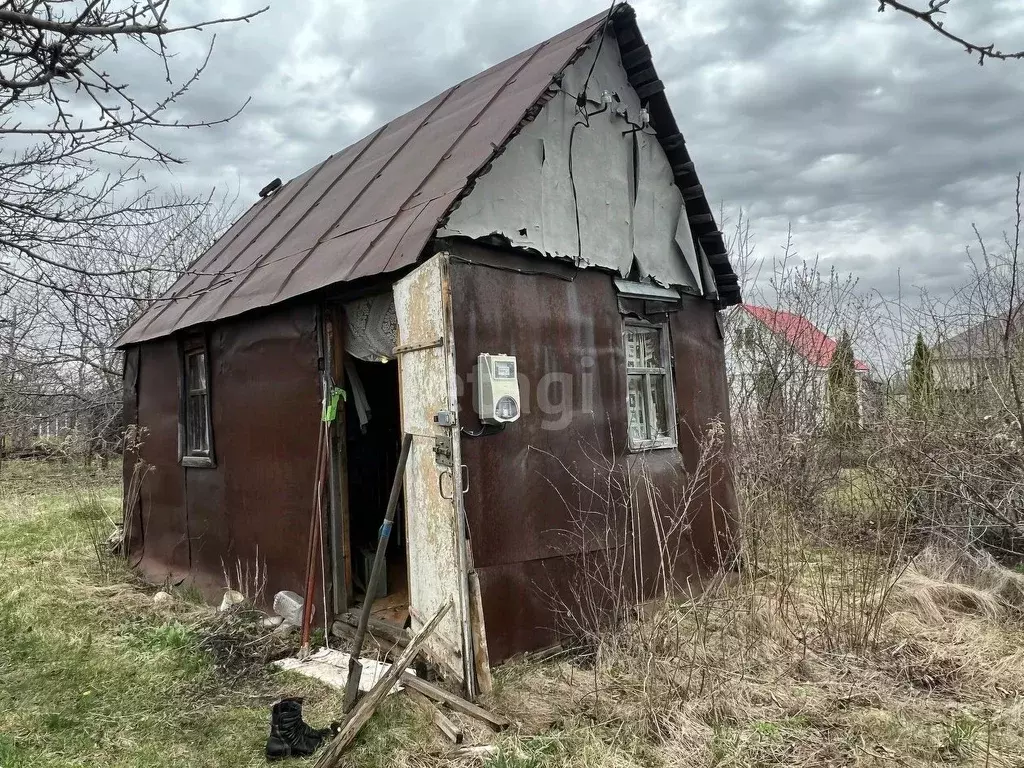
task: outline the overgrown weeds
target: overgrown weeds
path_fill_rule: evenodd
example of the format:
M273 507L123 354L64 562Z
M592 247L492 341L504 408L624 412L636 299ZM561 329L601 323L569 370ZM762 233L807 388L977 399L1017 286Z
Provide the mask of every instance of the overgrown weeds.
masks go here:
M573 598L591 602L572 625L575 648L543 665L513 665L498 672L497 699L523 726L502 739L492 765L532 765L540 744L545 765L690 766L932 765L938 763L1015 766L1024 749L1020 728L1024 687L1021 615L1023 578L980 549L944 547L921 531L917 503L893 488L890 475L829 460L819 441L796 438L763 440L761 454L744 453L739 468L741 537L736 571L707 578L685 596L676 591L638 611L629 610L635 560L581 570L584 582L574 587ZM603 484L588 481L580 498L602 500L585 506L582 521L633 519L651 506L628 501L644 495L642 471L627 481L611 472L596 474ZM719 449L711 430L695 467L707 474ZM709 478L694 473L683 480L691 488L707 488ZM672 513L682 530L692 517L684 504ZM607 535L617 544L629 543L628 524ZM618 517L606 511L617 503L626 511ZM665 561L659 573L673 573L672 563Z

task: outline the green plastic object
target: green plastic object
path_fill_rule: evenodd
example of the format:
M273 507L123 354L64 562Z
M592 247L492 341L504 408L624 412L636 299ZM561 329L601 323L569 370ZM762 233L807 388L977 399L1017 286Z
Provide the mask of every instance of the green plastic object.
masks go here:
M323 414L323 422L332 423L337 417L338 406L339 402L343 400L347 402L347 393L343 388L335 387L331 390L329 397L325 402Z

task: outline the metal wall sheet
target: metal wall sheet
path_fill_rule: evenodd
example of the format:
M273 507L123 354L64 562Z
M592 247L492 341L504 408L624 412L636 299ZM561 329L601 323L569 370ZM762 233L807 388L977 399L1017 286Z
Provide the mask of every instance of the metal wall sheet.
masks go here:
M178 579L187 576L211 598L218 598L228 572L234 581L239 569L254 581L257 568L266 575L265 600L283 588L301 592L310 514L320 407L315 306L311 304L277 309L262 316L218 325L208 333L211 409L216 468L181 468L178 459L178 345L173 339L140 344L142 362L139 389L139 424L148 430L142 456L155 467L147 477L142 496L144 572L151 580L162 581L161 568Z
M544 273L544 260L451 242L457 372L466 382L481 351L517 355L524 412L520 419L495 435L463 440L463 462L468 466L469 490L465 498L475 563L479 571L492 662L548 642L552 633L551 596L536 574L560 569L568 573L582 553L597 553L609 545L635 547L643 564L642 590L651 595L661 585L655 517L642 500L629 520L623 506L603 504L608 477L633 478L643 469L660 501L661 530L670 530L679 513L672 502L680 497L681 470L695 465L701 431L715 418L729 419L724 358L713 305L704 299L688 298L670 320L675 359L677 412L681 420L679 448L654 451L641 456L627 451L627 422L622 319L611 275L591 270L561 270L559 277ZM731 477L724 462L716 466L713 492L687 510L690 532L678 544L670 581L678 582L718 563L713 530L729 533L723 510L735 508ZM467 430L476 428L473 386L466 385L460 398L460 415ZM514 618L507 600L515 593L523 618ZM564 591L556 600L569 601L570 581L562 579Z
M179 582L188 575L190 560L183 477L178 461L179 349L176 339L163 339L139 347L138 404L138 424L143 429L140 454L143 461L152 467L146 476L141 495L140 517L142 536L142 548L132 550L131 555L147 578L155 583Z
M122 519L125 525L124 536L129 551L141 551L142 535L139 502L139 496L132 481L139 463L139 453L135 446L136 440L125 442L122 459L123 497L122 503L123 507ZM138 423L138 382L140 367L140 350L137 345L125 350L123 368L123 419L127 429L131 429Z
M586 452L597 457L611 457L626 403L625 378L618 370L621 328L612 281L607 274L582 270L569 279L527 275L483 267L472 267L453 259L452 276L458 375L466 384L460 403L460 414L468 431L478 429L471 380L479 352L517 355L523 416L497 435L463 439L464 461L469 466L470 490L466 497L476 567L529 561L600 546L578 536L573 498L562 499L557 492L570 487L569 477ZM500 265L527 270L537 267L538 260L501 252ZM453 256L475 258L496 256L469 244L453 248ZM570 402L571 414L562 412L562 400Z
M684 297L684 310L672 316L670 326L676 363L675 382L677 407L681 425L679 446L686 466L691 467L698 461L700 450L699 440L710 418L720 417L725 429L721 448L725 456L731 456L732 448L724 342L714 307L710 302ZM734 527L731 521L737 507L734 483L729 462L715 462L711 480L711 491L701 512L698 525L695 520L691 539L694 549L694 565L705 571L717 568L725 554L732 552Z
M570 588L584 585L588 573L607 570L607 564L622 554L614 552L609 556L606 550L598 550L585 556L561 555L536 560L477 568L483 601L488 646L491 662L497 664L518 653L546 648L570 641L580 634L569 616L587 615L590 608L581 605L583 595ZM624 605L633 598L629 590L631 574L623 573L626 588L620 596ZM587 595L603 602L608 596L591 594Z

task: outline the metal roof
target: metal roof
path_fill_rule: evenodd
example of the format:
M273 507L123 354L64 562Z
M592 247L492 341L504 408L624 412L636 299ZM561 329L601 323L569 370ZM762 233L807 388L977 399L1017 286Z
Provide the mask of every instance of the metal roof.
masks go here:
M401 269L414 264L453 204L517 130L554 79L602 28L609 14L602 13L455 86L310 169L255 204L158 300L117 340L118 347L163 336L176 331L265 307L338 283ZM625 4L618 6L612 18L631 84L649 104L653 121L685 197L694 239L701 243L716 274L721 304L738 303L739 292L709 205L696 176L631 11Z
M815 326L811 321L800 315L790 312L745 304L742 309L758 320L772 333L788 342L794 350L812 365L825 369L831 364L838 343ZM854 359L855 370L866 372L870 367L862 361Z
M931 349L933 359L942 359L981 360L1002 357L1005 343L1007 320L1007 316L1003 314L977 323L966 330L934 345ZM1015 341L1021 333L1022 323L1019 316L1015 316L1010 332L1011 340Z

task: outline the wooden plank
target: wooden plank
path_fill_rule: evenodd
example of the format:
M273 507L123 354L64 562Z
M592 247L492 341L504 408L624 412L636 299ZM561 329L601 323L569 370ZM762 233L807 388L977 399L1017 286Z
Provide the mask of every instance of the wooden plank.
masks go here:
M332 563L332 607L335 615L347 610L353 600L352 558L350 548L350 514L348 497L346 409L344 398L339 404L337 415L332 426L332 454L330 462L331 501L329 508L332 519L331 531ZM335 386L346 388L344 364L346 319L343 308L337 304L329 304L325 306L324 317L325 344L330 364L330 376Z
M482 603L481 589L478 575L475 569L470 569L468 577L469 599L469 614L475 652L476 675L479 692L489 694L494 689L489 660L489 652L486 637L485 626ZM471 552L468 557L472 560Z
M408 673L403 673L401 677L402 683L412 689L438 702L446 704L452 709L480 720L498 731L509 727L511 723L508 719L495 714L448 691Z
M462 729L449 718L436 706L432 705L433 709L433 722L452 743L457 744L462 744L464 736Z
M412 663L420 648L437 628L446 614L452 609L451 600L440 607L431 619L415 636L392 667L357 704L344 721L337 735L320 755L313 768L335 768L339 763L343 751L349 746L365 723L370 719L377 707L398 681L407 677L414 677L405 674L406 668Z
M372 655L378 660L390 662L395 659L405 646L390 642L385 639L376 637L370 631L365 639L363 656ZM345 622L335 621L331 626L331 634L346 644L350 644L355 637L356 629Z
M461 727L451 720L432 700L421 694L406 687L404 690L407 696L415 702L431 716L432 721L453 744L459 745L463 743L464 735Z

